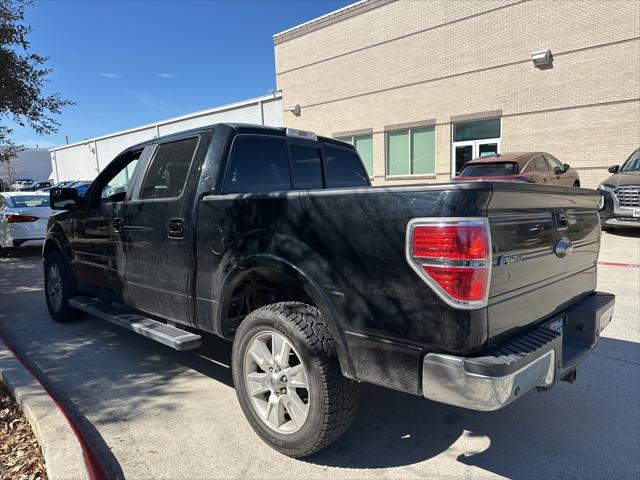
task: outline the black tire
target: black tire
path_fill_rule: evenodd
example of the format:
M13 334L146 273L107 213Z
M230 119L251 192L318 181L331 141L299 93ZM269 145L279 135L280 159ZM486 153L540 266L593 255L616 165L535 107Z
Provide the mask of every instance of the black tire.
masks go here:
M356 414L359 398L359 384L342 376L333 338L323 316L317 308L298 302L281 302L262 307L248 314L238 329L234 340L232 359L233 377L238 399L244 414L256 433L274 449L290 457L304 457L319 451L337 439L348 429ZM294 433L280 433L267 424L254 407L247 391L244 368L248 348L253 338L264 332L278 333L290 342L301 358L306 370L309 385L308 396L309 412L303 426Z
M580 186L580 182L576 180L575 182L574 180L573 187L575 188L579 188Z
M72 307L68 303L69 299L76 295L72 287L71 279L67 264L59 251L53 251L46 257L44 269L45 281L45 296L48 310L53 320L57 322L62 323L78 320L85 316L86 313ZM55 302L51 287L54 282L53 275L53 270L57 268L60 275L60 284L61 302Z
M0 258L3 258L7 256L8 254L9 249L4 247L1 247L0 245Z

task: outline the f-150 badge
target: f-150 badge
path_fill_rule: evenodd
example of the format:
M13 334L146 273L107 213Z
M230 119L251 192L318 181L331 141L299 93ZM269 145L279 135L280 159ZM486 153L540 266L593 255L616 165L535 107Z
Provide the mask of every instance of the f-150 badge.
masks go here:
M515 254L503 255L498 258L498 266L502 266L513 263L522 261L523 259L523 254L521 253L513 253Z

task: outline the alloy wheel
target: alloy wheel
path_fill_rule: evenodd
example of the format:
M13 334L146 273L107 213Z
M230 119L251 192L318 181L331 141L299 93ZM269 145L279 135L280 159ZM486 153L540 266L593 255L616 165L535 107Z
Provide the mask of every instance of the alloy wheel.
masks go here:
M309 415L310 407L309 381L306 368L301 357L288 339L278 332L264 331L255 335L248 344L244 360L244 374L246 389L253 407L263 422L274 431L281 434L291 434L301 430Z

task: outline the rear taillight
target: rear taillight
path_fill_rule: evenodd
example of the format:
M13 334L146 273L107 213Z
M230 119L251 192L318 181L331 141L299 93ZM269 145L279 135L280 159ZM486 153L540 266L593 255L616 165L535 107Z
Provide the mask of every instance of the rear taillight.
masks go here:
M8 223L30 222L34 222L38 220L38 217L16 214L5 214L5 218L6 218Z
M487 305L491 268L491 248L489 228L487 219L481 218L450 219L442 218L423 218L410 220L407 228L406 251L407 259L411 266L426 283L447 303L455 308L470 309L481 308Z

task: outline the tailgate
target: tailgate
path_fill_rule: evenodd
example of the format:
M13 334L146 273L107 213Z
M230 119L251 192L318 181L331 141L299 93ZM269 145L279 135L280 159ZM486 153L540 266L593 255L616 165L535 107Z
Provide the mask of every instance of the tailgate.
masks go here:
M596 284L596 268L599 250L600 228L598 209L600 195L596 190L523 184L493 183L494 191L487 210L490 223L493 255L488 312L489 344L495 344L516 331L538 321L552 316L583 296L595 290Z

